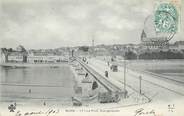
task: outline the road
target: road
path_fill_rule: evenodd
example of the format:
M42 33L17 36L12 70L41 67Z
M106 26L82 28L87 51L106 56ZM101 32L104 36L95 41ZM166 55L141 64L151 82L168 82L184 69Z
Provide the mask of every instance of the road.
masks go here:
M156 78L151 75L146 74L139 72L133 71L128 69L126 75L126 82L128 86L127 87L131 88L138 92L139 92L140 88L140 86L139 81L140 83L139 77L141 74L142 78L142 93L143 93L147 96L152 99L153 102L159 102L161 101L166 102L171 101L176 99L180 99L184 98L184 86L178 85L177 84L162 80L163 79ZM123 67L119 67L119 71L117 72L112 72L108 66L107 63L101 60L96 59L92 58L94 59L88 59L89 65L97 71L102 74L107 70L109 73L109 78L112 78L118 81L123 83L124 78L123 76L124 74L123 69L124 71Z

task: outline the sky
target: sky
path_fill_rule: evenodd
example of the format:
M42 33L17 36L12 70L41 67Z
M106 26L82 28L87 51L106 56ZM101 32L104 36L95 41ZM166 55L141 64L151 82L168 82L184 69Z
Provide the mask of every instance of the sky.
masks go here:
M14 48L19 45L22 45L26 48L33 48L37 49L44 48L56 48L64 46L71 46L92 45L92 38L95 42L95 45L100 44L122 44L133 43L137 44L140 43L140 38L142 30L144 27L144 21L146 17L153 14L155 7L159 1L157 0L0 0L0 47L10 47ZM178 33L174 37L172 41L183 40L184 28L183 30L183 26Z

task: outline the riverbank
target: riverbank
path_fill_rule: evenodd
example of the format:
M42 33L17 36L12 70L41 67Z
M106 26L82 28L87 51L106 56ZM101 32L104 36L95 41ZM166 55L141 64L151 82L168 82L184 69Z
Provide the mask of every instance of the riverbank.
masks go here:
M140 72L139 71L130 69L129 67L131 67L135 68L135 65L139 65L137 64L141 62L134 63L128 62L127 64L126 77L126 81L127 85L132 87L133 88L137 91L139 91L140 85L139 86L140 80L139 76L141 75L142 79L142 86L141 88L143 93L152 99L152 101L156 102L160 101L159 102L172 100L179 99L183 98L183 86L181 86L173 82L171 82L161 78L156 78L155 76ZM118 68L118 72L114 72L111 70L110 69L106 62L105 62L102 60L91 58L92 59L88 59L88 64L100 71L101 70L103 74L105 70L109 72L109 77L111 77L117 80L118 81L123 82L124 80L122 79L124 79L122 75L124 75L124 68L122 64L122 67L120 62L118 62L120 66ZM153 67L156 65L158 65L159 65L159 64L152 63L152 64L156 64L153 66L154 65L149 65ZM160 67L163 65L164 64L161 64L160 63ZM170 97L165 98L166 95ZM139 67L139 69L142 69L142 67ZM142 64L145 66L145 65L143 62ZM168 63L167 61L166 65ZM146 66L148 67L147 64Z
M0 63L0 66L6 67L19 68L34 67L48 67L55 68L60 67L64 65L68 65L68 62L63 62L59 63Z

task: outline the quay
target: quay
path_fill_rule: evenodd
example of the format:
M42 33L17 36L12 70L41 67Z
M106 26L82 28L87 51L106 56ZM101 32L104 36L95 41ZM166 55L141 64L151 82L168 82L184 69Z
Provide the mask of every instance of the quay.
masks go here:
M34 67L50 67L55 68L65 65L69 64L68 63L68 62L54 63L13 63L9 62L11 63L0 63L0 66L6 67L19 68Z
M184 93L183 94L184 89L184 85L180 83L176 83L176 81L172 81L167 79L162 78L160 75L159 79L157 74L157 76L147 73L140 72L139 70L132 70L133 66L133 64L126 62L128 63L126 69L126 84L129 95L130 96L131 91L129 90L132 90L137 93L140 94L139 91L140 91L140 83L139 85L140 80L139 77L141 74L142 78L142 86L141 91L142 91L141 95L145 96L147 98L153 102L159 101L163 101L172 100L173 98L177 98L179 99L183 97ZM91 58L89 59L88 60L88 65L92 68L97 70L101 75L106 69L109 73L109 78L113 78L113 79L122 83L124 83L123 76L121 75L124 75L124 62L116 62L118 66L118 72L113 72L107 64L102 58ZM165 97L167 94L167 100L166 97Z

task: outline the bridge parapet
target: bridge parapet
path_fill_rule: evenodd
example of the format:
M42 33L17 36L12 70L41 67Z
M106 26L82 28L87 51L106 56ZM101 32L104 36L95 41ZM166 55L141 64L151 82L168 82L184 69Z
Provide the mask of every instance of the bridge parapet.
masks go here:
M126 97L127 95L127 91L123 91L125 90L121 88L114 83L109 79L107 77L103 76L100 74L95 70L89 66L89 65L82 61L78 58L76 58L76 61L79 62L79 63L88 73L92 75L95 79L96 80L108 91L106 92L99 92L98 99L100 103L103 103L116 102L120 101L122 97Z

